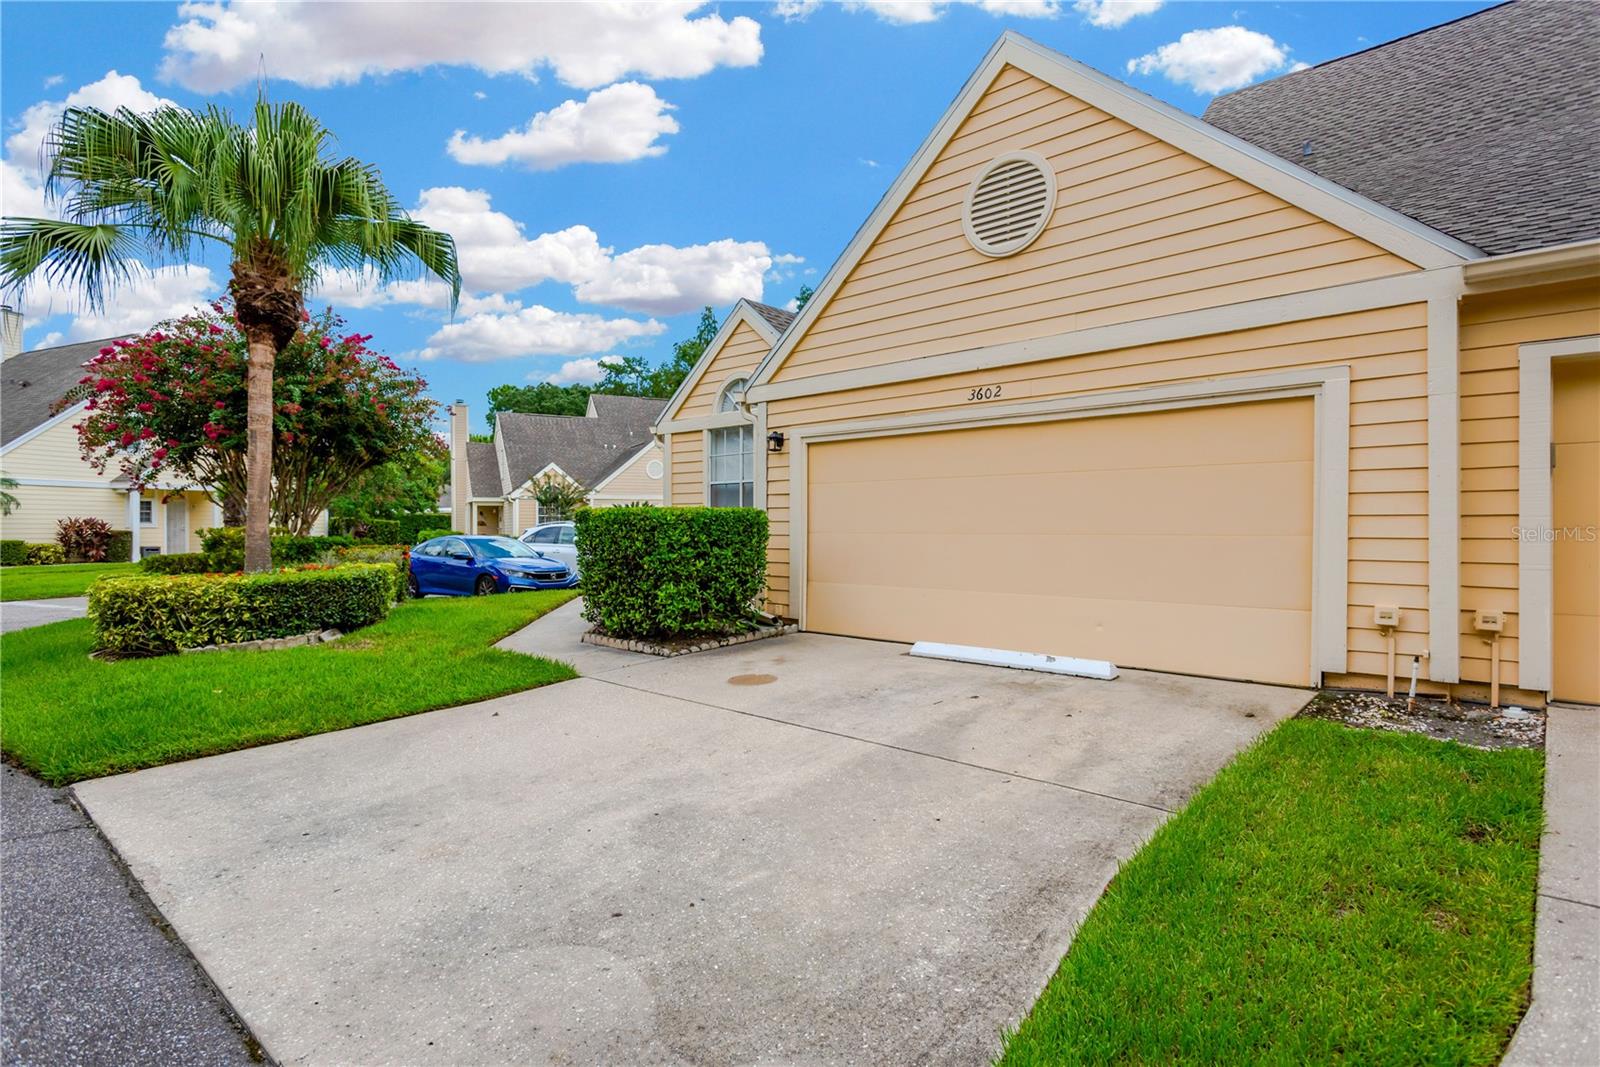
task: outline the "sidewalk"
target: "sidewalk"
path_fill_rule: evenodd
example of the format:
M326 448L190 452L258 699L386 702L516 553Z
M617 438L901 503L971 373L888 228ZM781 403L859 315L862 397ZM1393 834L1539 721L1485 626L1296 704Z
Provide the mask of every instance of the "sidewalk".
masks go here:
M65 597L51 599L10 601L0 604L0 632L7 632L83 616L87 610L87 597Z
M193 1067L242 1067L262 1061L257 1050L187 951L127 875L90 822L63 794L8 766L0 769L0 889L3 893L3 952L0 956L0 1062L41 1067L64 1065L184 1064Z
M1548 712L1545 793L1546 826L1541 853L1532 1003L1502 1063L1509 1065L1586 1065L1600 1063L1600 927L1600 709L1552 705Z

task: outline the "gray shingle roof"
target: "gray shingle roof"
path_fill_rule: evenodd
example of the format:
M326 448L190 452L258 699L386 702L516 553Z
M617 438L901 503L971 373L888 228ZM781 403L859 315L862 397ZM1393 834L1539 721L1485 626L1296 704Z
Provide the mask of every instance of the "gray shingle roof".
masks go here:
M1341 185L1494 255L1600 237L1600 12L1600 3L1519 0L1217 98L1204 112L1205 121Z
M499 485L498 465L492 445L469 445L468 460L475 495L497 495L520 486L553 462L585 488L591 488L653 438L649 428L664 410L665 400L598 395L591 397L593 415L567 416L500 413L496 431L506 453L511 483L506 489L480 494L478 485L490 483L490 474L480 475L480 467L491 472L494 484ZM489 451L481 457L473 449L481 447Z
M506 491L502 486L495 445L491 442L469 441L467 445L467 459L470 487L473 498L491 498L503 496Z
M0 443L7 444L48 420L52 415L52 408L85 373L81 366L114 340L102 339L20 353L0 363Z
M795 313L782 309L747 299L746 301L755 311L781 334L796 317Z

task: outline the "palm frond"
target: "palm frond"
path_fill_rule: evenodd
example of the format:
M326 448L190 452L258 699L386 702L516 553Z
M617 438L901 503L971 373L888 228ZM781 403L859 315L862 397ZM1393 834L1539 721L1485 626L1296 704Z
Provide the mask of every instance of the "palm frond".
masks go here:
M88 224L53 219L7 218L0 226L0 288L18 288L38 272L55 285L77 289L91 308L102 309L110 290L128 278L133 270L131 256L138 250L139 240L122 227L106 223Z

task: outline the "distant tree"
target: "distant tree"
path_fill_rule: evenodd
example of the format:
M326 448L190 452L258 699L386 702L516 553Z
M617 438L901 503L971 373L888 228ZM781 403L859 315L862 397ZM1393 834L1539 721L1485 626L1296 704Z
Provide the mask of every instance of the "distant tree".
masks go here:
M449 452L445 442L431 434L418 439L414 448L405 454L373 467L357 477L328 507L333 516L355 518L363 517L386 518L434 511L449 473Z
M804 308L814 294L813 288L807 284L802 284L795 298L795 310L797 313Z
M591 387L581 384L560 386L547 382L527 386L501 385L490 389L487 394L489 405L487 419L492 432L496 415L502 412L578 416L585 415Z
M674 344L671 357L659 366L652 367L640 356L629 356L603 364L603 376L592 392L603 394L641 396L662 399L670 398L701 357L720 327L713 308L704 307L694 334L687 339Z

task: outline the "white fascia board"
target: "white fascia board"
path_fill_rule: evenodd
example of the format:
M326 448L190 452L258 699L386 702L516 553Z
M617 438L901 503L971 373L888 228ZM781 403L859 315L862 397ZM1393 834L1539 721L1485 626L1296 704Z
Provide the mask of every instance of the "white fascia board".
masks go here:
M590 496L597 494L607 485L630 467L656 444L653 440L639 447L629 458L619 465L609 474L590 490Z
M1119 674L1114 664L1107 661L923 641L918 641L911 647L911 656L1074 676L1102 680L1114 680Z
M668 401L656 425L670 423L683 402L688 397L741 322L749 324L771 347L779 340L779 333L766 319L753 309L745 298L739 298L700 358Z
M495 426L493 437L500 485L503 493L508 493L511 483L508 458L505 449L503 436L501 432L500 421L501 413L497 412L495 418Z
M1485 256L1480 250L1340 186L1014 32L1005 31L816 288L814 294L751 377L752 387L767 383L801 339L952 137L1004 66L1012 65L1103 111L1345 229L1425 269L1456 265Z
M64 422L85 411L88 401L84 400L52 416L4 445L0 450L0 455L8 454L14 450Z

